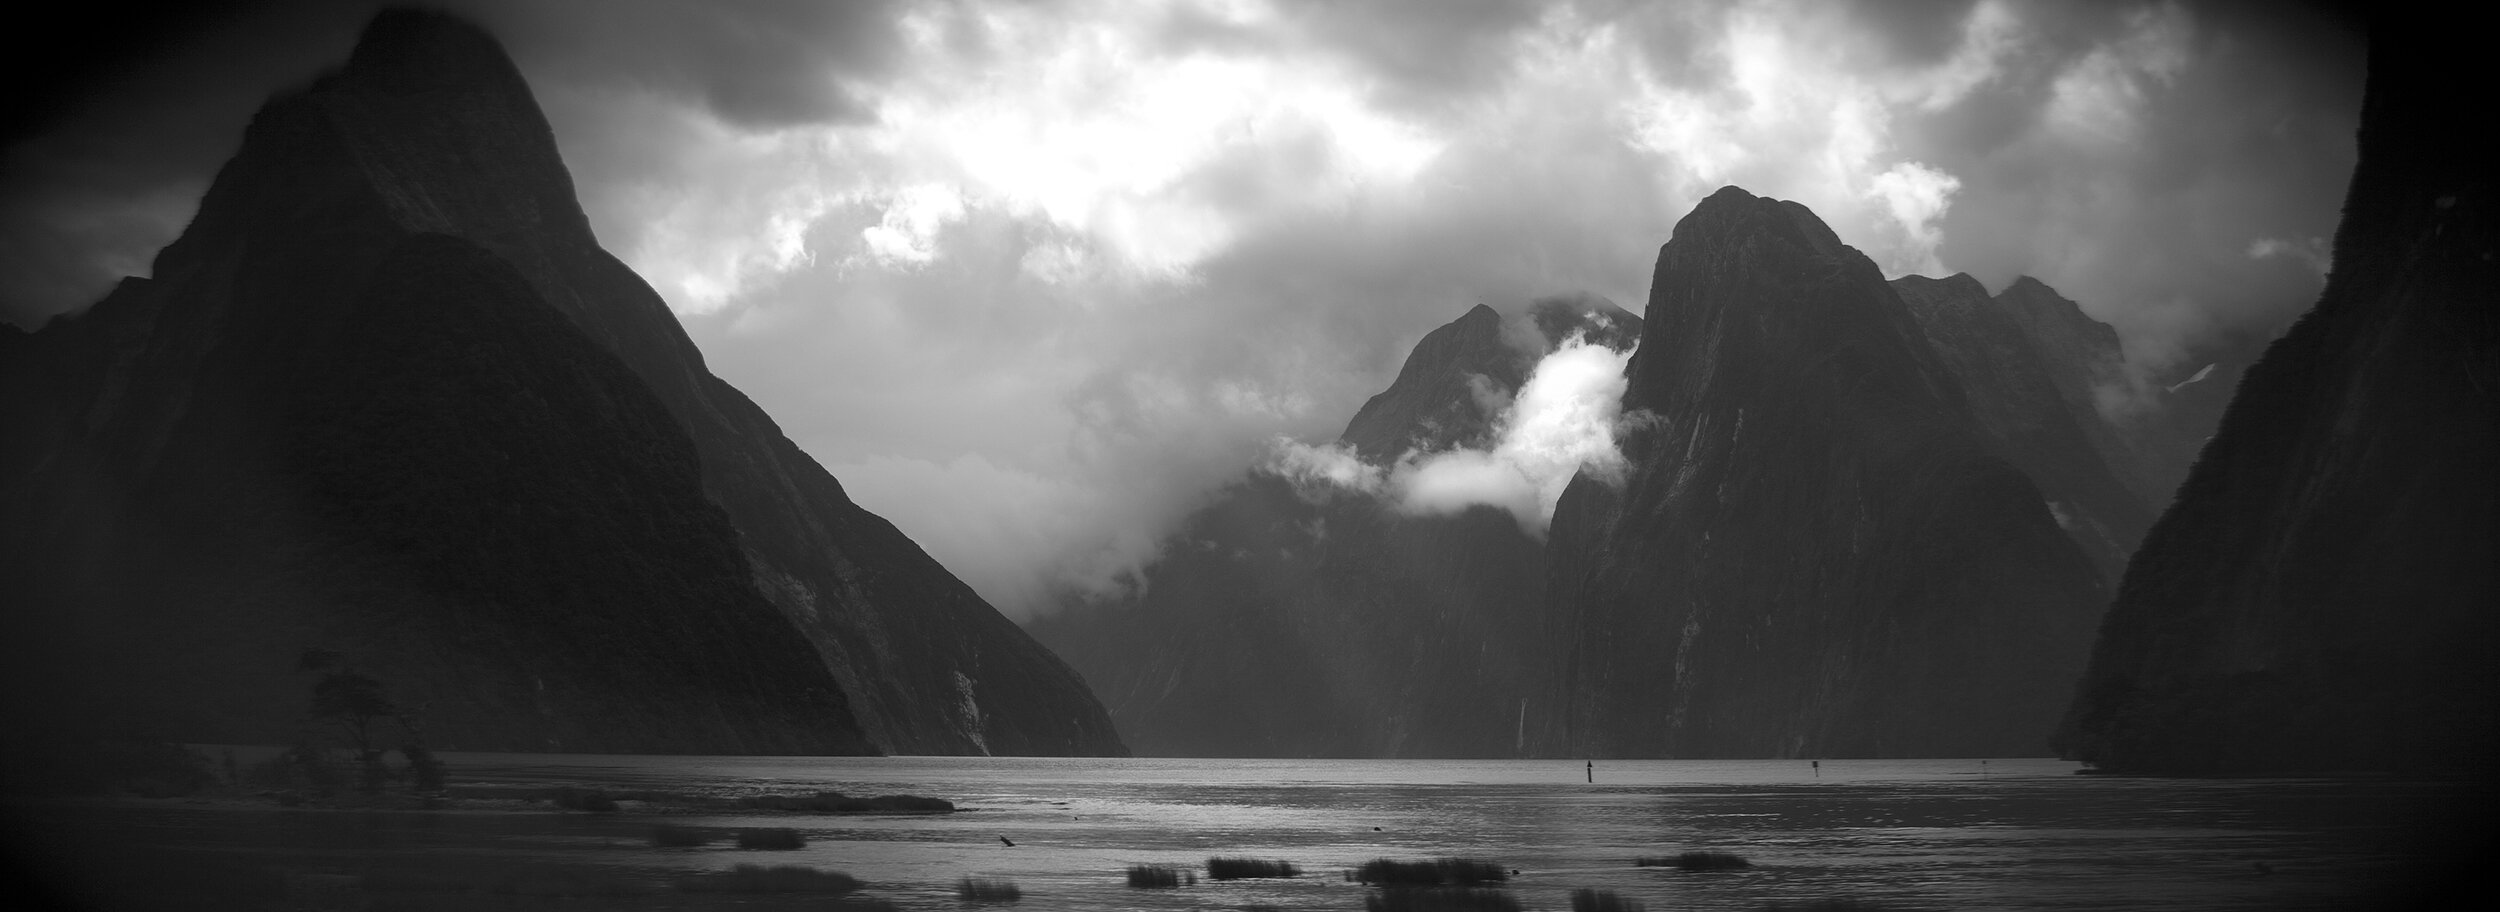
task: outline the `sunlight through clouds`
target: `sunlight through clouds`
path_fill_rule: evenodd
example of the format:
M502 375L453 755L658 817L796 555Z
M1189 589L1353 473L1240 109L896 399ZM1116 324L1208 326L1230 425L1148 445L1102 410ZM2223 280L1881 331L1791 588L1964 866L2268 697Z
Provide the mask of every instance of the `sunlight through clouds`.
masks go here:
M1936 251L1943 239L1939 223L1961 183L1957 178L1916 162L1903 162L1871 179L1869 192L1882 201L1906 240L1887 253L1880 265L1888 277L1915 274L1934 276L1946 273Z
M891 267L904 267L928 263L935 258L938 232L945 226L962 218L965 210L963 196L954 186L931 183L902 188L895 192L881 215L879 224L863 229L860 234L870 253L878 262ZM783 268L789 268L790 260L784 259Z
M1438 149L1421 132L1366 108L1347 86L1355 80L1307 62L1196 50L1175 53L1155 46L1151 6L1117 6L1082 18L1039 7L983 11L942 8L905 18L927 75L880 98L876 145L956 175L979 200L1086 235L1137 277L1183 279L1198 262L1228 245L1258 208L1326 206L1366 187L1409 181ZM1229 156L1293 146L1309 142L1319 152L1291 187L1271 186L1256 200L1221 199L1204 184L1209 171ZM975 29L994 56L986 68L958 67L948 36Z
M2046 154L2105 154L2184 73L2195 19L2171 4L2110 13L2105 32L2044 65L2038 55L2071 28L2027 4L1985 0L1929 22L1916 52L1885 43L1852 8L1768 0L1689 6L1551 4L1457 44L1486 59L1452 71L1408 68L1438 49L1310 39L1323 14L1290 3L934 4L901 9L889 77L845 85L869 116L758 133L702 132L724 163L704 202L645 231L635 258L682 313L739 309L734 326L838 325L890 313L877 345L854 333L830 335L815 357L843 367L820 381L904 392L981 382L1002 391L996 400L941 399L973 422L1035 424L1065 437L1018 446L908 447L918 490L939 474L985 466L1070 486L1040 505L1040 486L992 484L998 498L962 508L1054 517L1088 528L1175 521L1204 485L1244 468L1275 433L1322 434L1385 379L1413 335L1455 315L1472 295L1521 298L1575 287L1639 301L1651 254L1692 203L1727 183L1806 205L1891 275L1978 269L1955 245L2037 236L2026 270L2051 277L2106 248L2045 226L2018 234L1957 232L1981 160L1934 146L1936 123L2018 101L2036 109L2007 136ZM1096 589L1152 554L1152 537L1037 535L1030 549L998 548L918 499L894 497L881 505L1012 612L1009 578L1062 580L1082 565ZM1454 459L1409 476L1416 492L1496 490L1527 519L1550 494L1499 459L1469 469ZM847 466L885 466L832 415L867 406L855 395L833 412L791 419ZM1374 351L1370 378L1306 369L1314 345L1338 345L1321 364ZM2094 298L2089 284L2071 289L2088 307L2137 305ZM2109 195L2043 199L2057 212Z
M1262 458L1275 435L1326 441L1394 372L1417 338L1478 302L1502 306L1582 290L1639 307L1660 245L1695 203L1724 184L1803 204L1890 273L1970 271L1991 287L2034 274L2117 328L2132 358L2180 362L2206 340L2262 331L2315 295L2317 259L2289 241L2332 234L2358 108L2358 50L2235 7L2191 1L1877 4L1765 0L1432 3L1407 0L1160 2L1104 0L686 4L670 0L440 0L498 34L538 96L597 239L658 290L721 377L745 391L852 491L1014 615L1056 586L1114 586L1196 502ZM174 237L255 104L342 54L367 10L326 4L332 46L287 49L288 67L213 60L155 88L158 109L188 112L173 128L88 123L13 149L12 195L0 195L0 303L21 327L89 303Z

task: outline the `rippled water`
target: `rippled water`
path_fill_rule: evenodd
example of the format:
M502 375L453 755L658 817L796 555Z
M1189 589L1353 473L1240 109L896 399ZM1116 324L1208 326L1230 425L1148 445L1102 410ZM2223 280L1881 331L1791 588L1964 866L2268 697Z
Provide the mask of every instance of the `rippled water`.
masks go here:
M964 876L1012 879L1024 892L1024 909L1137 910L1223 908L1362 909L1364 890L1341 873L1372 858L1474 857L1519 870L1508 889L1529 909L1567 909L1572 888L1607 889L1656 909L1757 909L1843 899L1895 909L2266 909L2350 907L2422 875L2409 864L2424 822L2452 801L2447 787L2390 781L2133 779L2074 775L2074 764L2045 760L1805 761L1617 761L1598 763L1592 785L1578 761L1370 761L636 757L451 754L455 782L588 784L710 793L909 793L951 798L956 815L869 817L778 814L666 814L668 822L706 827L791 826L807 835L807 847L791 852L651 848L644 842L657 808L605 814L442 814L377 837L365 817L366 851L449 851L486 845L501 856L581 860L666 872L725 868L740 862L796 863L843 871L868 882L868 893L908 909L963 909L952 888ZM1299 879L1214 882L1203 879L1203 861L1216 854L1286 860L1305 871ZM1632 858L1693 849L1733 852L1754 862L1752 869L1709 873L1633 867ZM1199 869L1199 884L1174 890L1127 889L1123 869L1148 862ZM273 853L309 838L263 827Z

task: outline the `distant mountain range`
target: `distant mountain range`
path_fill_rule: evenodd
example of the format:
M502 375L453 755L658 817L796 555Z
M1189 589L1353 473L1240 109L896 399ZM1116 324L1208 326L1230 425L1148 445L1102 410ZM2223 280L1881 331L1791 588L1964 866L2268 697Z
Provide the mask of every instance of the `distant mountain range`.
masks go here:
M1306 756L1936 756L2040 753L2067 699L2112 585L2151 522L2172 428L2164 403L2113 420L2097 405L2131 381L2114 332L2032 278L1993 296L1967 275L1887 281L1802 207L1727 189L1702 202L1662 251L1645 319L1583 296L1547 299L1508 317L1480 305L1420 341L1390 388L1363 405L1337 443L1382 474L1407 459L1486 443L1496 413L1553 344L1575 330L1622 351L1647 338L1626 369L1623 478L1572 480L1541 539L1490 505L1456 515L1413 515L1382 496L1312 496L1275 466L1254 471L1186 526L1131 601L1071 608L1034 629L1092 680L1130 741L1149 754Z
M305 701L292 661L308 645L336 649L421 714L436 747L594 751L1123 754L1122 742L1080 678L884 520L860 508L751 401L712 374L659 296L596 243L529 87L491 36L446 14L391 10L372 20L345 68L267 103L150 279L129 279L94 308L33 333L0 332L0 405L11 433L0 447L0 574L13 589L5 637L18 715L192 741L292 741Z
M2420 26L2408 40L2375 35L2359 160L2320 304L2256 360L2226 343L2166 377L2127 363L2114 332L2035 279L1990 295L1970 277L1883 279L1801 206L1722 189L1683 220L1661 254L1622 393L1621 464L1573 478L1540 540L1491 507L1448 518L1405 516L1380 496L1314 500L1271 465L1198 517L1134 602L1072 609L1038 629L1098 684L1127 735L1157 752L1355 755L1765 757L2037 754L2047 745L2105 771L2209 775L2460 772L2488 758L2500 733L2500 614L2500 350L2492 137L2448 104L2471 53L2420 53ZM1505 317L1480 308L1425 337L1390 390L1366 405L1339 442L1375 473L1481 439L1488 389L1517 389L1517 362L1490 357Z
M330 648L418 711L436 748L668 752L1420 757L1913 757L2033 755L2049 746L2109 771L2208 774L2455 771L2493 749L2500 590L2500 322L2491 137L2450 106L2456 60L2374 45L2358 165L2319 306L2255 360L2223 346L2163 376L2128 361L2113 330L2029 277L1992 295L1969 275L1888 280L1805 207L1726 187L1701 202L1661 249L1642 314L1585 293L1469 310L1419 341L1396 378L1325 445L1286 442L1175 532L1133 596L1065 609L1019 630L887 522L859 507L752 402L716 377L656 293L595 242L536 101L492 36L442 13L389 11L375 18L344 67L263 107L182 237L91 309L30 334L0 326L0 647L12 720L28 731L278 744L298 737L306 699L298 653ZM1532 398L1564 363L1602 366L1602 452L1562 456L1522 437Z
M1539 618L1545 549L1511 514L1483 505L1451 515L1411 515L1372 495L1309 490L1274 470L1253 471L1190 520L1144 576L1142 594L1131 600L1036 620L1034 633L1086 673L1135 750L1155 756L1507 757L1517 754L1522 730L1520 702L1547 665ZM1485 445L1495 426L1482 401L1487 391L1506 399L1523 385L1540 358L1574 335L1621 352L1639 340L1641 320L1600 297L1548 298L1508 317L1482 304L1423 337L1392 386L1362 406L1340 439L1363 459L1385 464L1410 451Z

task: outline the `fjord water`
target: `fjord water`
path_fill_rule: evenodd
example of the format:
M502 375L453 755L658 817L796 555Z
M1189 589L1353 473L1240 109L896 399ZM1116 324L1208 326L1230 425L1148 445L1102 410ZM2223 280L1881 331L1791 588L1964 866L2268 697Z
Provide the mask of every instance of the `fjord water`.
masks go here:
M2141 779L2075 775L2076 764L2036 759L1873 761L1598 761L1592 784L1581 761L1489 761L688 757L454 754L455 780L517 784L595 784L724 795L834 790L857 795L908 793L950 798L961 810L941 816L669 815L685 826L795 826L809 841L797 852L641 848L650 814L574 815L561 827L512 830L501 843L509 851L678 870L720 869L739 863L803 864L846 872L868 882L868 893L907 909L959 909L952 885L965 876L1011 879L1023 889L1023 908L1099 910L1222 908L1362 909L1364 890L1342 872L1372 858L1478 857L1520 871L1508 887L1527 909L1568 909L1573 888L1609 889L1654 909L1758 909L1846 899L1889 909L2343 909L2402 885L2418 824L2449 794L2444 786L2393 781ZM1216 855L1290 860L1305 872L1297 879L1208 882L1202 864ZM1633 867L1633 858L1698 849L1731 852L1752 860L1752 869L1712 873ZM1199 871L1198 884L1168 891L1126 888L1126 865L1168 863Z

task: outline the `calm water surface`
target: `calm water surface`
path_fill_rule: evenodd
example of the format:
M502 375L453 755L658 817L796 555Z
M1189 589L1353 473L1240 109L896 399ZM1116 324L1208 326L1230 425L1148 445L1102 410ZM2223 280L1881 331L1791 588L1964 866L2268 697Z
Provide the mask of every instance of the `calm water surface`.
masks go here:
M506 851L610 858L643 866L695 871L764 860L842 870L870 883L869 893L908 909L963 909L951 886L965 875L1016 881L1027 909L1136 910L1233 908L1362 909L1364 890L1341 873L1371 858L1476 857L1519 870L1509 889L1529 909L1567 909L1572 888L1608 889L1655 909L1752 909L1835 900L1929 909L2286 909L2355 907L2414 877L2420 823L2453 803L2446 786L2386 781L2133 779L2075 775L2075 764L2049 760L1823 761L1819 772L1804 761L1613 761L1598 763L1592 785L1578 761L1374 761L644 757L452 754L456 781L643 787L714 794L816 792L949 797L962 810L945 816L848 817L782 814L669 814L670 822L701 826L791 826L809 841L795 853L643 847L655 811L568 816L565 825L513 828ZM1173 891L1126 889L1125 866L1161 862L1199 869L1211 854L1283 859L1304 869L1300 879L1200 883ZM1632 858L1693 849L1736 852L1755 864L1738 872L1691 872L1633 867Z

